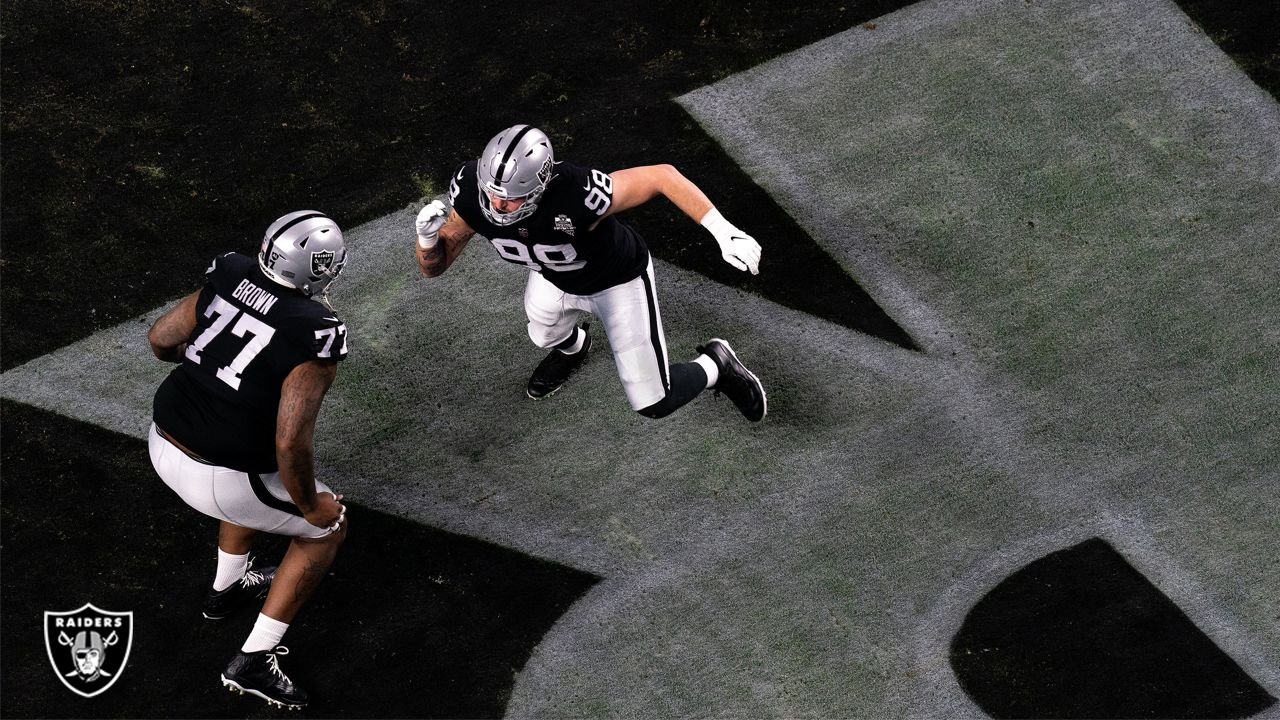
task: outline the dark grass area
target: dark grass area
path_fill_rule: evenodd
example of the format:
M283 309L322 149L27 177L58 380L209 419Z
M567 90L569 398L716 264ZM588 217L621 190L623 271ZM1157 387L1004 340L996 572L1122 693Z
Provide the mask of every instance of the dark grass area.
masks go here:
M4 690L0 713L7 717L216 717L262 715L262 701L222 690L217 675L251 629L256 612L251 608L218 624L201 619L200 605L215 570L217 524L184 505L154 474L143 442L5 401L3 439L6 452L0 513L4 559L0 661ZM548 627L597 580L594 576L361 507L357 502L350 506L351 529L330 574L284 639L291 652L282 664L312 694L317 716L368 717L494 717L502 714L514 678ZM116 686L87 700L68 692L52 674L42 632L43 611L72 611L87 602L109 611L134 611L135 635L128 663ZM264 535L258 549L271 565L283 555L284 541ZM423 492L430 492L430 478L424 470ZM75 452L61 449L73 437Z
M3 262L2 364L6 369L190 290L208 256L229 249L251 250L267 224L285 211L313 206L351 226L408 204L430 190L441 191L455 164L475 155L493 133L515 121L534 122L550 133L561 157L607 168L671 161L704 187L732 221L758 236L766 248L765 271L755 279L724 264L708 234L664 203L629 215L659 256L727 283L765 294L800 309L909 344L905 336L772 200L749 180L670 98L905 4L905 0L862 1L840 7L718 2L640 4L579 3L549 14L517 2L457 3L449 7L406 2L321 3L306 12L289 3L51 3L17 0L0 17L4 35Z
M1258 713L1276 701L1205 635L1182 611L1106 542L1095 538L1034 561L999 583L971 609L951 646L951 663L962 686L980 707L994 718L1243 718Z
M828 4L719 1L561 4L554 13L511 0L437 5L381 0L315 3L305 12L291 3L196 0L189 3L12 0L0 12L0 366L8 369L190 291L213 253L253 250L264 227L280 213L308 206L327 211L348 228L442 189L447 172L480 149L494 131L516 121L536 122L551 134L561 156L607 168L670 161L706 189L728 218L754 234L766 248L761 276L753 278L724 265L706 233L663 202L628 214L659 257L723 282L909 347L912 340L676 105L673 97L908 4L906 0L863 0ZM213 546L212 531L154 480L142 443L7 402L2 404L3 544L3 711L9 715L249 715L259 706L223 695L215 683L216 664L248 627L194 636L177 604L199 598ZM299 681L310 680L326 715L501 715L512 674L542 631L590 579L365 511L331 578L290 636ZM151 604L148 649L109 694L87 704L56 685L45 658L30 656L40 612L93 603L121 610L142 596ZM1280 95L1275 2L1183 0L1182 6L1263 88ZM382 703L356 708L328 683L334 646L345 677L379 678ZM411 537L404 553L376 552L375 537ZM423 566L438 564L450 584L428 583ZM497 578L477 564L497 559L510 577ZM147 675L171 667L184 671L162 683ZM163 704L186 693L194 696L186 710ZM530 615L508 612L518 601L540 609ZM512 638L484 653L494 635Z

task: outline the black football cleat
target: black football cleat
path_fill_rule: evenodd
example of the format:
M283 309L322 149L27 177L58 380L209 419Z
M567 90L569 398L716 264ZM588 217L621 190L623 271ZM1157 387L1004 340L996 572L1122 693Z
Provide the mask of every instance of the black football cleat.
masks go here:
M697 348L697 352L707 355L715 362L719 369L719 377L712 389L727 396L747 419L753 422L757 422L763 419L767 413L767 398L760 380L741 363L727 341L714 337L704 345Z
M272 705L289 709L300 709L307 704L308 694L292 682L279 667L278 656L288 654L287 648L280 646L272 650L266 650L252 653L238 652L230 661L221 676L222 684L231 691L239 694L248 693L262 698Z
M528 397L537 400L551 395L563 386L574 372L583 365L587 358L591 343L590 334L585 339L582 347L577 353L567 354L554 348L538 365L530 378L527 388ZM589 326L584 325L582 330L587 331Z
M210 590L204 602L203 615L208 620L222 620L238 609L251 601L265 598L273 581L277 568L273 566L253 571L251 559L244 576L237 582L222 591Z

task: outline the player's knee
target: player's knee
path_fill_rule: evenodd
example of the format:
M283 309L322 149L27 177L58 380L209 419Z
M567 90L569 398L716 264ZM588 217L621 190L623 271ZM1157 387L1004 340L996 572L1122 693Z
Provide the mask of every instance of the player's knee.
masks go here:
M548 349L566 340L574 330L574 326L571 322L558 325L544 325L531 322L528 325L528 334L533 343L541 348Z
M317 537L298 537L294 538L295 541L320 545L327 545L340 546L345 540L348 532L349 520L344 517L337 531L328 533Z
M658 402L635 411L645 417L652 419L658 419L666 417L675 411L680 405L675 403L669 402L670 396L667 396Z
M538 323L530 322L527 327L529 337L534 344L542 348L550 348L560 341L563 337L556 337L557 328L544 325Z

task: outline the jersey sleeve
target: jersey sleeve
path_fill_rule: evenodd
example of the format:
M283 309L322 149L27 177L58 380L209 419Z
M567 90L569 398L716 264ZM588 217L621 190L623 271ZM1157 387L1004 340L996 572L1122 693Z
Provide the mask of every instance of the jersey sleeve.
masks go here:
M472 160L460 165L450 177L449 188L450 205L467 224L473 228L480 227L479 222L481 218L476 171L476 161Z
M324 317L320 317L310 326L311 333L308 339L306 360L331 360L340 361L346 359L349 353L348 332L345 323L335 314L328 314Z
M317 302L309 301L303 306L305 312L288 322L290 341L287 345L287 359L282 358L288 368L312 360L329 360L340 361L346 359L349 353L348 332L344 321L326 307Z
M228 252L221 255L214 257L205 273L205 284L199 296L197 303L197 313L203 315L216 294L220 294L225 297L229 297L233 292L235 287L244 276L245 269L254 263L251 259L234 252ZM196 331L201 330L197 326Z
M565 162L558 165L557 171L570 191L567 199L568 211L575 224L581 227L588 227L596 223L611 207L613 200L613 188L611 175L602 171Z

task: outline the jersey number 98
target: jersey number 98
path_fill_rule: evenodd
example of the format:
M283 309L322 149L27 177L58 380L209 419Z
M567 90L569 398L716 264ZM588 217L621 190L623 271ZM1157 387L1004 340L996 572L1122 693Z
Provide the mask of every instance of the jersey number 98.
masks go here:
M603 216L608 210L612 202L612 177L594 168L591 172L592 187L584 200L586 207L594 211L599 215Z
M547 269L560 272L580 269L586 265L585 261L576 261L576 250L572 244L552 245L536 244L532 246L532 255L530 247L513 240L497 238L490 241L503 259L513 263L523 264L535 270Z

